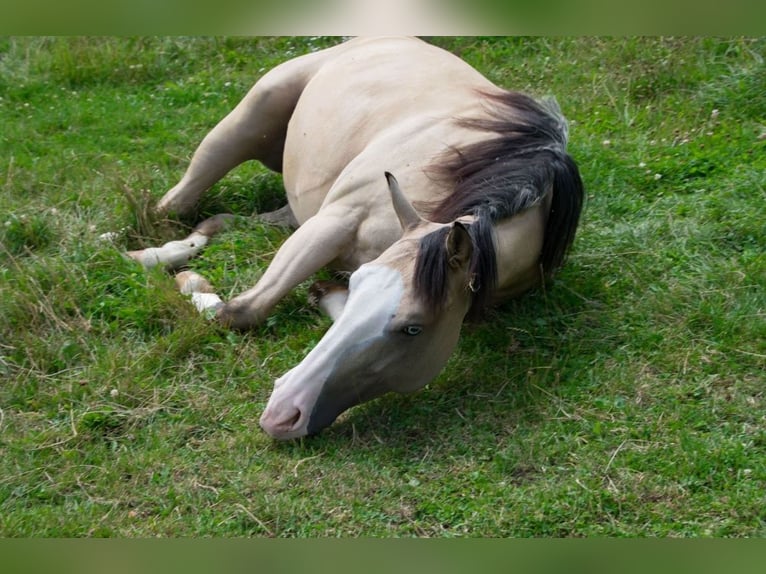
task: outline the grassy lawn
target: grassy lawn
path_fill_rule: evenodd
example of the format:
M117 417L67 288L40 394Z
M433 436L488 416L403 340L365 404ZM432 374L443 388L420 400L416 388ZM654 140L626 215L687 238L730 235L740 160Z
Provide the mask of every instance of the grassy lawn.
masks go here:
M251 333L231 333L201 319L162 272L144 272L119 252L182 236L191 222L153 222L148 209L179 177L198 142L264 72L283 60L336 43L328 38L0 38L0 536L725 536L766 536L766 43L765 39L649 38L432 38L505 87L556 97L570 121L571 153L579 163L589 198L570 260L551 286L491 311L484 322L467 325L458 349L441 375L423 391L407 396L388 396L352 410L317 438L283 444L270 440L256 424L276 378L300 360L328 328L328 320L306 305L306 286L286 299L265 326ZM252 285L286 235L244 218L193 262L227 298ZM280 205L281 178L256 164L241 166L213 189L201 207L201 215L228 210L244 216ZM99 233L128 228L113 247L98 240Z

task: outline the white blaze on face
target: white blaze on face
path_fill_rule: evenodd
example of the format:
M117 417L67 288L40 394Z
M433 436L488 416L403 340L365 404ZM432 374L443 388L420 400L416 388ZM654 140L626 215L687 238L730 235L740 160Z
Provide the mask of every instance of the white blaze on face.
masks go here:
M260 420L261 427L274 438L288 439L306 435L314 408L326 382L339 366L338 360L352 349L362 349L365 342L381 337L385 332L401 301L403 286L400 272L382 265L368 264L361 267L351 276L348 299L342 313L322 339L303 361L275 382L274 390ZM354 391L350 386L362 382L348 380L349 391Z

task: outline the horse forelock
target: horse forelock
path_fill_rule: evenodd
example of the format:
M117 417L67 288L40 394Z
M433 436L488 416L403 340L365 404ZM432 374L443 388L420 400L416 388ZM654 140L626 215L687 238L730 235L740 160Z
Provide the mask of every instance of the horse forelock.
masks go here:
M413 278L413 286L417 295L431 312L440 310L446 302L448 290L448 258L446 244L446 240L449 229L445 226L422 236L417 256Z
M444 308L448 301L450 288L451 270L447 248L447 237L450 231L450 226L444 226L423 236L420 242L413 277L413 286L416 294L431 312L437 313ZM497 281L497 268L492 224L486 221L478 220L466 225L472 244L472 253L462 287L473 298L469 314L478 314L486 305Z

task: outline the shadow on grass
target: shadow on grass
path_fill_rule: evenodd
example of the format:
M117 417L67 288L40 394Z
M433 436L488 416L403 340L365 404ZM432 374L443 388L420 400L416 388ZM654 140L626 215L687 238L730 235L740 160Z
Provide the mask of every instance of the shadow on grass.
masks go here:
M607 294L603 290L603 281L582 269L571 268L547 293L535 292L492 310L483 321L465 325L458 348L439 377L424 389L408 395L388 394L367 404L352 408L318 436L288 446L281 443L276 447L300 456L321 451L394 452L410 460L420 459L436 448L442 456L465 451L475 446L499 443L506 437L538 425L552 400L574 393L584 385L583 371L611 353L619 342L619 328L611 314L605 312Z

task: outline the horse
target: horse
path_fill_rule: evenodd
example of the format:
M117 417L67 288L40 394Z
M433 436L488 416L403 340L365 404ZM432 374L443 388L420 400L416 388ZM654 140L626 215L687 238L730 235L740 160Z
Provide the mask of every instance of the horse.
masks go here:
M540 286L562 266L573 241L583 204L583 186L577 165L567 152L568 126L554 98L537 99L520 92L500 88L454 54L415 38L359 38L281 63L258 80L238 105L202 139L181 179L156 203L159 214L184 215L192 212L203 193L237 165L253 159L282 174L288 205L264 218L269 221L291 223L295 229L278 250L266 271L253 287L224 303L204 278L187 269L175 278L182 292L189 294L197 307L231 329L252 329L263 322L281 298L324 266L349 274L347 282L317 282L310 295L332 320L330 328L300 363L276 380L259 425L275 439L291 439L319 433L347 409L389 392L409 393L425 386L442 370L457 343L464 320L501 301ZM128 254L143 264L180 268L228 223L222 214L202 222L186 239Z

